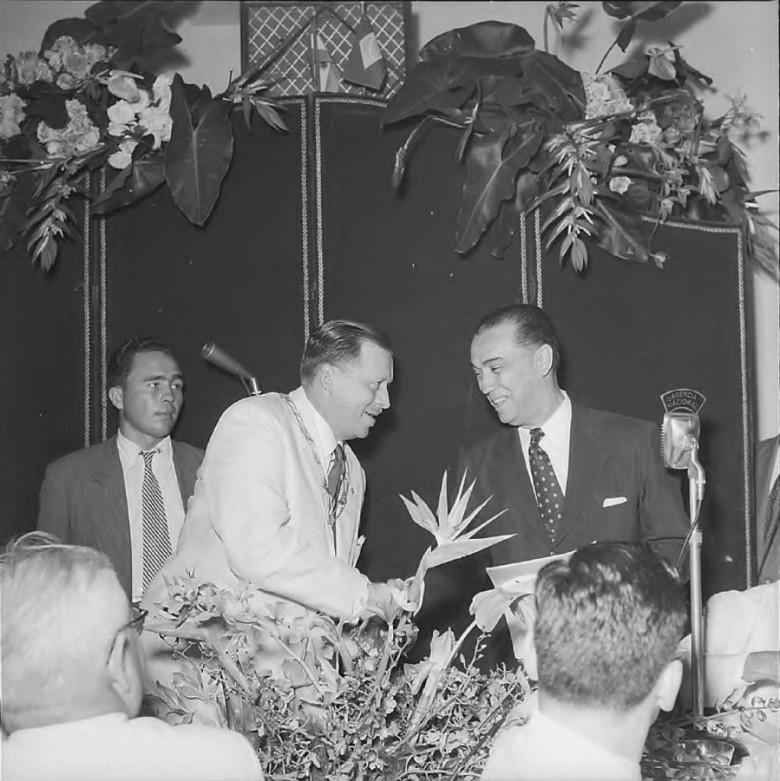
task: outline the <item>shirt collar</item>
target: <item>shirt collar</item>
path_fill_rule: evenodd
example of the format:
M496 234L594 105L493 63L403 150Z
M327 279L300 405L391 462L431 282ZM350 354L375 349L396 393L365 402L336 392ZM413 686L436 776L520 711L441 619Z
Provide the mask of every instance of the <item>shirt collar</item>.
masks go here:
M571 401L566 391L560 391L563 395L563 401L547 420L541 426L525 427L519 426L518 430L522 444L525 448L530 441L530 428L542 428L547 443L564 443L568 441L571 426L572 414L572 408Z
M124 471L131 469L137 462L141 449L138 445L123 435L121 431L117 431L117 446L121 463ZM159 451L161 457L166 464L172 457L172 445L170 436L167 436L157 444L155 449Z
M290 393L289 397L299 411L304 424L315 444L317 454L326 467L332 453L338 443L330 426L309 400L303 387L299 387Z

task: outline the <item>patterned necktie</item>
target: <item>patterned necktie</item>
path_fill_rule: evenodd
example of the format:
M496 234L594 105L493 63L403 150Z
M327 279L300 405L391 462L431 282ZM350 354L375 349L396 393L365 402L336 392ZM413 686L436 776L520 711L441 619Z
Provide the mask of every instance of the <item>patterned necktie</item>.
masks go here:
M540 514L544 525L552 544L554 544L561 518L563 503L563 496L558 481L547 453L540 447L539 443L544 434L541 428L532 428L530 432L531 439L528 452L530 469Z
M337 444L334 449L332 460L327 479L328 491L335 507L337 500L340 487L344 472L344 452L342 444Z
M142 501L143 557L143 587L144 593L149 584L172 552L170 538L161 489L158 481L152 470L152 460L158 449L141 453L144 459L144 472L141 495Z

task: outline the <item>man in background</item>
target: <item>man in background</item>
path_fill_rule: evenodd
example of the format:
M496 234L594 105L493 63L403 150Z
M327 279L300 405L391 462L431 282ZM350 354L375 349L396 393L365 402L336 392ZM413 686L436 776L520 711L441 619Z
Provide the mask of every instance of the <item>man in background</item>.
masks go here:
M496 740L482 775L482 781L566 781L641 781L640 761L648 730L660 710L672 710L680 684L683 664L673 658L687 622L684 592L672 568L645 546L606 542L581 547L566 561L549 562L540 572L535 587L537 618L528 640L527 669L539 681L538 708L525 725L508 727Z
M365 489L365 474L347 441L368 436L379 415L391 406L388 387L393 378L393 358L387 341L368 325L338 319L319 326L309 338L300 366L301 386L289 393L268 393L236 402L222 415L210 439L176 554L166 563L144 599L144 605L153 615L168 594L165 580L193 573L197 581L235 589L249 583L267 603L269 612L295 617L317 610L339 619L355 620L373 606L402 595L394 585L371 583L355 566L360 550L358 530ZM277 646L270 642L263 655L270 668L284 659ZM165 666L165 648L158 657L151 641L146 645L151 656ZM164 667L150 668L151 677L165 676Z
M90 548L58 544L52 536L33 532L10 544L0 559L0 582L2 586L2 728L6 735L0 754L0 775L9 781L180 781L262 781L262 772L258 760L246 738L229 730L191 725L174 727L154 718L137 718L142 701L143 653L138 635L142 629L144 614L132 608L107 556Z
M192 494L203 451L187 444L173 441L170 436L181 412L184 382L181 370L171 350L159 341L145 337L133 337L122 343L110 356L108 364L108 395L119 416L118 433L107 441L65 456L49 465L41 488L38 529L51 533L67 543L90 546L107 554L115 566L121 585L134 602L140 601L146 588L165 560L176 547L188 500Z

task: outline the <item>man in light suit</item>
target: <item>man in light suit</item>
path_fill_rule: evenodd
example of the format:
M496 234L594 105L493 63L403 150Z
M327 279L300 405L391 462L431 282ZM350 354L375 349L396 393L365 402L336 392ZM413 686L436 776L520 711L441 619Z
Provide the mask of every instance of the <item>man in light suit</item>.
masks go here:
M122 343L110 356L108 364L108 396L120 416L118 433L107 441L67 455L49 465L41 488L38 529L52 533L66 543L93 547L109 556L124 589L134 602L139 602L145 588L166 556L175 548L189 498L192 494L203 451L187 444L173 441L169 436L179 416L183 400L183 377L177 361L168 347L153 338L133 337ZM149 508L144 516L144 492L154 491L154 482L161 496L163 510L155 515L160 524L159 533L168 535L161 552L149 542Z
M320 325L309 338L300 366L301 386L288 394L271 393L244 399L232 405L222 416L211 437L175 555L165 564L142 603L155 616L158 604L168 596L165 580L192 572L198 582L210 582L220 587L237 587L246 582L266 593L269 610L284 610L288 616L306 615L312 610L348 620L357 619L371 604L401 596L391 585L372 583L354 567L360 550L358 529L365 488L365 475L347 440L367 437L378 416L390 405L388 386L393 380L393 361L389 346L374 330L360 323L337 320ZM163 667L152 670L152 678L164 675L165 653L157 659ZM155 639L146 637L147 650L154 655L157 649ZM268 651L269 667L273 668L273 645Z
M780 434L758 443L756 450L755 473L756 510L755 537L759 570L758 579L759 583L767 583L780 579L780 502Z

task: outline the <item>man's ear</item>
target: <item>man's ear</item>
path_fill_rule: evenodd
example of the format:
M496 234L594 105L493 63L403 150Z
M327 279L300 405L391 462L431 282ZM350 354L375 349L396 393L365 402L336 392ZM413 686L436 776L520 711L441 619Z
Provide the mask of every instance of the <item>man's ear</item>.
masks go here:
M543 344L537 348L534 358L536 362L537 368L541 376L546 376L553 370L553 351L551 346L547 344Z
M335 372L335 367L330 364L326 363L321 365L317 377L317 381L324 390L329 393L332 391Z
M121 386L118 385L113 387L108 390L108 395L109 399L114 407L118 410L123 410L123 390Z
M143 691L143 671L140 650L134 640L127 631L120 631L116 637L110 653L107 665L107 671L110 684L115 694L122 704L124 712L131 718L135 718L140 710Z
M661 710L670 711L674 708L675 703L681 684L683 672L683 663L679 660L673 660L663 670L654 688L656 703Z

